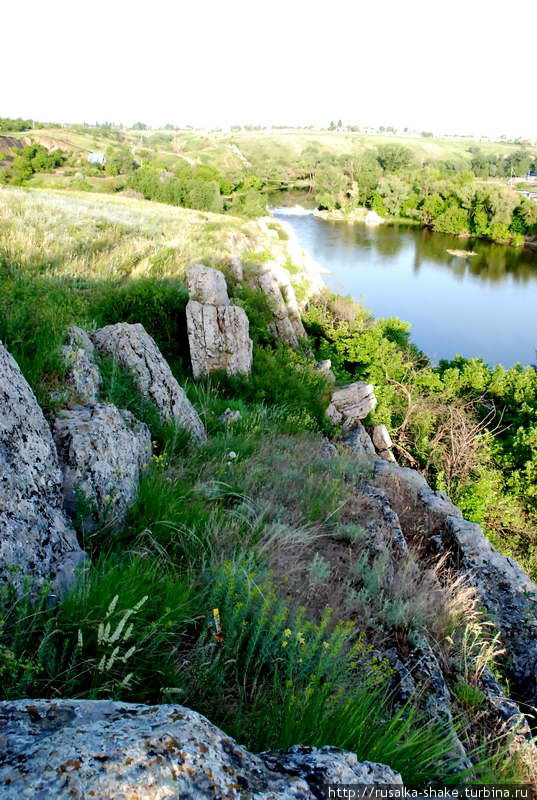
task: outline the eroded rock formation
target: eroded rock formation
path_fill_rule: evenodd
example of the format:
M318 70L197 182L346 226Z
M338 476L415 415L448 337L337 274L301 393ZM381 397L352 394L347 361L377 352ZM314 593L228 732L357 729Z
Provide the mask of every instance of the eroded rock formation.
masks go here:
M55 446L50 429L32 392L14 359L0 342L0 581L9 580L19 587L24 574L39 584L46 579L53 581L60 592L73 580L75 568L82 564L84 557L63 508L62 478Z
M202 442L206 440L205 428L198 414L188 399L187 395L178 383L156 344L141 324L118 323L100 329L91 334L92 340L99 352L116 360L120 367L129 371L133 376L140 392L149 398L159 410L165 420L174 422L188 430L197 441Z
M150 460L152 451L150 431L146 425L138 421L129 411L117 409L114 405L102 403L94 405L76 406L63 410L54 421L54 436L63 472L63 488L66 510L72 514L76 512L84 515L84 526L88 531L97 523L122 521L128 508L135 499L140 475Z
M246 313L241 307L230 305L224 276L220 271L200 265L194 265L187 272L190 299L186 308L187 326L193 374L195 378L223 369L229 374L247 374L251 371L253 346L249 334L249 323Z
M61 349L61 353L67 365L68 369L65 378L65 384L69 394L74 395L80 403L97 403L101 384L101 378L99 370L94 360L95 348L88 334L81 328L74 326L68 329L68 343Z
M0 703L0 721L3 743L3 755L0 765L0 793L5 800L18 800L21 796L65 798L94 796L106 800L138 797L147 800L160 800L167 797L195 800L241 797L252 800L315 800L324 784L402 784L400 775L384 765L367 762L359 763L355 755L336 748L293 747L286 750L253 755L199 714L184 707L172 705L152 706L105 701L55 700L20 700Z

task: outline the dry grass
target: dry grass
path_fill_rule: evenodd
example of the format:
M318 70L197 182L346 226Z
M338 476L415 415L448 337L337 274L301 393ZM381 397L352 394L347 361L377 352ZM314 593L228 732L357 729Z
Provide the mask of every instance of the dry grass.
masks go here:
M38 268L40 273L85 278L121 279L130 276L152 275L157 277L182 274L187 266L199 260L217 266L226 264L230 252L229 232L241 230L248 241L253 235L252 227L237 218L169 206L125 197L87 193L68 193L50 190L26 190L9 187L0 190L0 236L3 256L9 262L24 268ZM257 247L262 231L255 231L256 241L251 245Z

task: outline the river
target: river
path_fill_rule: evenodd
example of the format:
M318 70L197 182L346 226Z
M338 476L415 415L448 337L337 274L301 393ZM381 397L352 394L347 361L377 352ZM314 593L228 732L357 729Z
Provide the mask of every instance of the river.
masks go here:
M371 228L362 223L328 222L296 209L274 209L274 216L291 223L303 248L331 274L324 277L328 286L361 302L377 317L398 317L411 323L411 340L434 361L452 358L458 354L468 357L481 357L491 365L531 364L537 362L537 253L526 248L514 248L476 239L464 239L415 227L383 224ZM450 255L447 249L470 250L478 255L466 258Z

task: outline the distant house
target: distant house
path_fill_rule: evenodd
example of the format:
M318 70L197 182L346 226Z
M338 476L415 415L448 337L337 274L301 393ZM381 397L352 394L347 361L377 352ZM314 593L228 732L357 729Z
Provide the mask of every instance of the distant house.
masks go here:
M87 161L91 164L97 164L103 167L106 163L106 155L101 152L93 152L88 154Z

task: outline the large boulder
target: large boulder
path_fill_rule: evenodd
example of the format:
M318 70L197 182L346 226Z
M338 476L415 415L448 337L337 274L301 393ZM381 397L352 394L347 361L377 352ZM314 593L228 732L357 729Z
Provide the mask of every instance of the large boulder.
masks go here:
M365 418L376 406L377 402L373 387L371 384L363 382L355 382L344 386L335 387L332 392L331 404L327 410L327 413L332 420L336 422L342 422L344 429L348 429L354 426L361 420Z
M206 441L206 433L202 421L183 390L173 375L168 364L154 341L141 324L118 323L99 329L90 336L98 351L114 359L120 367L129 371L136 381L139 391L150 399L158 409L165 420L174 422L190 431L194 438L200 442Z
M246 313L241 307L228 305L219 307L190 300L186 307L188 333L193 374L195 378L215 371L224 370L229 374L248 374L251 370L253 345L249 335L249 323Z
M200 265L195 265L188 270L187 277L190 299L186 308L187 326L193 374L195 378L216 371L223 370L230 374L248 374L251 370L253 345L249 335L249 320L243 308L230 305L224 275L220 271Z
M336 748L293 747L286 750L253 755L196 712L177 705L148 706L101 700L19 700L0 702L0 724L2 732L2 758L0 762L0 793L4 800L19 800L21 796L62 799L92 797L109 800L182 798L186 800L224 800L241 797L252 800L316 800L326 784L403 784L400 775L384 765L367 762L359 763L355 755Z
M63 509L62 478L55 445L48 425L34 395L14 359L0 342L0 581L10 581L20 588L23 575L27 575L37 584L49 579L54 582L58 591L63 591L73 578L75 568L82 564L84 556Z
M66 510L73 515L77 512L82 514L85 529L90 530L97 523L122 521L128 508L135 499L140 475L150 460L152 451L150 431L146 425L138 421L129 411L117 409L113 404L103 404L76 406L62 411L55 420L54 436L63 470L63 487Z
M68 329L68 343L61 349L61 353L67 366L67 372L65 378L65 383L69 393L75 396L79 402L91 404L97 402L101 384L101 378L99 370L94 361L94 346L86 331L78 327L74 326Z

